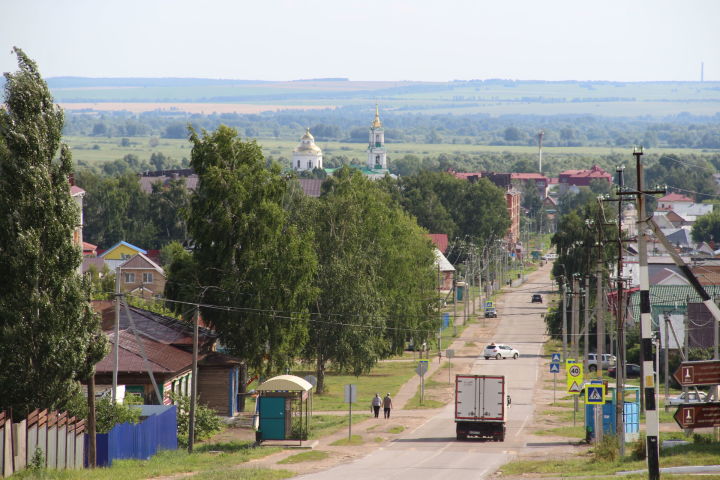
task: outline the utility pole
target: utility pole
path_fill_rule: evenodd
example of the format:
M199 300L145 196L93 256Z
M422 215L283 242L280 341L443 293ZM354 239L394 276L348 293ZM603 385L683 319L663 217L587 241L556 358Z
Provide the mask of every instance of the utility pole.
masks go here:
M584 319L584 333L583 338L584 342L583 349L583 371L587 373L587 364L589 349L589 341L590 319L590 310L589 306L590 292L590 278L588 274L585 279Z
M189 409L188 450L188 454L193 452L195 428L195 416L197 397L198 369L197 366L198 357L199 313L199 305L195 306L193 333L193 346L192 369L192 381L190 405Z
M567 315L567 302L566 293L567 287L565 282L566 278L563 276L563 284L561 285L562 291L562 330L563 352L563 362L568 358L568 347L567 336L568 332Z
M602 307L602 257L598 254L596 277L596 298L595 302L596 330L596 346L597 368L596 372L598 378L602 378L603 372L603 366L602 359L604 352L605 338L604 315Z
M579 353L579 325L580 295L579 280L577 275L573 275L572 298L571 335L572 352L573 358L577 361Z
M111 395L113 406L117 403L118 372L119 366L119 335L120 337L119 329L120 319L121 297L120 283L121 269L118 265L116 269L115 288L115 313L114 336L115 341L114 344L114 350L113 357L114 361L113 366L112 389L112 395Z
M642 146L632 150L636 160L638 220L638 238L640 285L641 348L642 372L641 385L645 406L646 432L646 444L648 475L648 480L658 480L660 476L659 469L659 421L655 391L656 379L653 350L653 341L650 296L646 231L647 227L645 197L643 171L643 167L641 158L643 154Z

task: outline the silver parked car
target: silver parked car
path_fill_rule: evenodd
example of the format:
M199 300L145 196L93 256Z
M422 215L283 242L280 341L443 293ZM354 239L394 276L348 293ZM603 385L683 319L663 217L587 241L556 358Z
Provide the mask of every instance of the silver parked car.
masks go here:
M602 367L605 371L611 367L616 365L616 356L608 354L602 354ZM591 352L588 356L588 369L591 373L597 371L597 354Z
M674 397L669 397L667 400L666 405L671 406L677 406L686 404L697 403L703 403L707 401L707 397L706 393L702 392L688 391Z
M510 358L517 359L520 355L518 350L508 345L493 343L485 347L484 354L484 358L487 360L491 358L499 359Z

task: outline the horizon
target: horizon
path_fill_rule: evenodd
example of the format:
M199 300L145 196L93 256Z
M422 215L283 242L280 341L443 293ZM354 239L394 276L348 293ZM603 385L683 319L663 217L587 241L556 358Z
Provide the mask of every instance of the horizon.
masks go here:
M350 2L277 0L246 5L228 0L209 0L200 7L190 0L178 0L173 2L133 0L98 2L90 0L10 0L4 7L5 24L0 31L0 50L18 46L37 63L43 77L248 79L277 82L324 78L348 78L352 81L449 82L458 79L502 79L524 81L660 82L699 82L704 61L704 81L720 81L720 30L713 24L720 15L720 1L694 0L680 4L671 0L607 1L599 8L571 0L551 0L542 4L528 0L503 3L456 0L440 7L429 0L370 0ZM14 54L0 55L0 72L12 72L18 68Z

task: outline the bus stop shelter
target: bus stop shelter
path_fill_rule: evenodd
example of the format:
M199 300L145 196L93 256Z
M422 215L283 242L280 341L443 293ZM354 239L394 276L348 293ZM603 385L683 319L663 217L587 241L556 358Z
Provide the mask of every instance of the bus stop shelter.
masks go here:
M269 379L256 388L258 395L256 409L259 421L255 439L259 443L266 440L299 440L300 444L307 439L309 427L309 400L312 393L312 384L302 378L291 375L281 375Z

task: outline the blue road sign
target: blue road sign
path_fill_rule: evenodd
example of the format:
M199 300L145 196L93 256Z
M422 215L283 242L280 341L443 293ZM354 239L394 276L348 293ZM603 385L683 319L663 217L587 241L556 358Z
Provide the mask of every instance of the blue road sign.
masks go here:
M560 371L560 364L558 363L551 363L550 366L550 373L559 373Z
M560 353L553 353L552 356L552 363L560 363L561 361L561 357Z
M604 393L605 388L604 385L591 384L586 386L586 404L605 404Z

